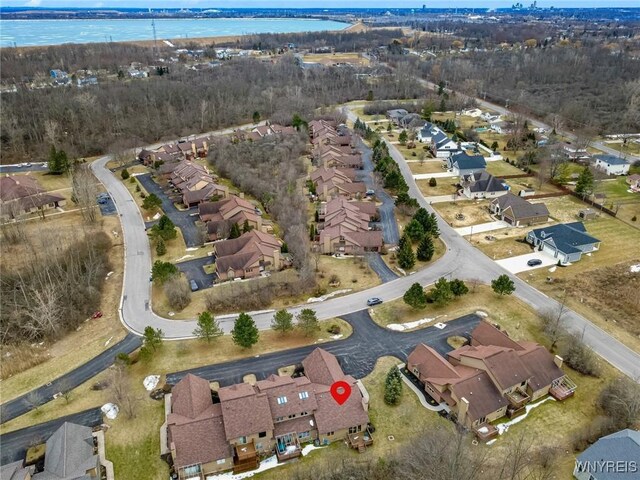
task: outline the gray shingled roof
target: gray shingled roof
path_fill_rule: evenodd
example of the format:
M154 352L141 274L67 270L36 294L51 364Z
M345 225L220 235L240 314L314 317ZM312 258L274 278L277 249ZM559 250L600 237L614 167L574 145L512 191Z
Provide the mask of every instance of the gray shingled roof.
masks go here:
M571 253L576 253L582 251L577 247L598 243L601 241L588 234L582 222L574 222L565 224L559 224L532 230L532 234L540 240L554 245L557 250L566 254Z
M46 442L46 449L44 471L33 476L33 480L50 480L79 479L90 478L86 475L87 471L98 466L98 456L94 454L93 438L91 428L66 421Z
M586 461L589 462L589 473L597 480L632 480L638 478L638 471L617 471L619 472L609 471L603 467L598 469L598 462L602 461L609 462L628 462L624 465L630 466L630 462L635 462L637 466L640 461L640 432L630 429L626 429L601 438L595 443L578 456L577 460L584 465Z

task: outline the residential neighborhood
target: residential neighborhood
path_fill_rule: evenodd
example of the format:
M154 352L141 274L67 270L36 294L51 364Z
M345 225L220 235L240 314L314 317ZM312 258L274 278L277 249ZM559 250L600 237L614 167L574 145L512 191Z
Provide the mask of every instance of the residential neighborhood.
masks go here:
M386 5L277 7L259 2L250 8L144 4L88 7L73 0L64 9L45 1L0 8L2 43L0 90L3 102L0 180L0 478L11 480L116 479L231 480L533 479L626 480L640 478L640 305L640 125L637 113L640 66L640 32L634 7L519 4L499 8Z

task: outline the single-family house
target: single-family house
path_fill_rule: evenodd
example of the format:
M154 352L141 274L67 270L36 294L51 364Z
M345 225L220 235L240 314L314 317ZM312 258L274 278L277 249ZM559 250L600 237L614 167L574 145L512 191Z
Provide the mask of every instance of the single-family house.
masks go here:
M310 173L310 179L315 187L316 193L320 199L324 200L334 198L339 196L343 196L349 199L354 198L361 198L365 196L366 190L366 185L362 182L354 182L355 174L353 169L331 168L321 167Z
M400 119L400 127L407 129L413 129L420 128L424 126L426 122L419 114L415 113L409 113Z
M190 207L212 198L225 198L228 194L228 187L216 183L216 178L210 174L206 168L196 163L186 160L179 163L173 170L169 177L170 183L181 193L183 204L188 207Z
M588 152L587 152L586 148L573 145L574 144L564 144L562 147L564 152L569 158L573 160L589 158Z
M544 203L531 203L520 196L509 193L492 200L490 206L491 213L495 215L501 220L506 222L513 226L529 226L548 222L550 213Z
M258 468L261 455L276 454L278 461L284 461L301 456L302 444L316 442L326 445L332 442L345 440L354 448L363 449L374 441L368 428L368 394L362 383L344 373L336 357L322 349L317 348L302 360L303 375L297 377L272 375L253 384L243 383L220 388L214 397L207 380L188 374L174 386L165 403L166 424L162 428L161 438L166 438L166 444L161 446L163 451L170 454L179 479L204 479L209 475L225 470L233 469L234 474ZM330 392L331 384L342 380L351 386L351 393L342 406L335 402Z
M461 114L465 116L469 116L475 118L481 117L481 116L483 112L478 108L473 108L471 109L467 109L462 111Z
M628 184L630 189L634 192L640 192L640 174L632 174L634 175L629 175L626 179L626 183Z
M624 159L620 157L613 155L597 155L595 158L595 168L600 170L604 172L608 175L624 175L628 174L630 168L630 164Z
M460 184L463 195L469 198L475 199L496 197L507 194L510 189L509 185L503 180L492 175L485 171L479 171L471 174L462 176L460 180Z
M487 440L497 435L497 429L490 423L504 416L513 417L522 413L526 405L548 394L561 401L574 394L575 386L562 371L562 358L552 355L542 346L534 342L517 342L487 322L482 320L471 334L471 342L448 353L446 357L430 347L420 343L409 355L407 361L407 370L417 378L427 394L439 403L446 403L455 416L458 423L474 431L479 438Z
M513 128L513 123L499 120L494 122L490 123L490 129L499 134L506 134L511 132Z
M579 261L583 253L588 253L599 250L600 240L588 234L582 222L572 222L574 223L559 224L532 230L526 235L526 241L541 251L547 252L563 264Z
M209 241L214 241L226 238L230 232L232 225L236 224L242 228L246 224L252 229L262 231L262 217L258 214L255 206L250 202L237 196L229 196L231 197L215 202L203 202L198 205L199 219L207 225L207 233Z
M432 138L431 147L432 152L436 158L447 158L458 153L462 151L460 145L445 134L444 132L440 131L435 134Z
M387 118L392 122L399 126L401 126L401 122L403 118L407 115L408 115L408 111L405 109L391 109L393 110L388 110L386 113Z
M68 422L61 425L46 442L44 465L43 471L32 475L33 480L69 480L101 478L101 467L97 444L94 440L92 429L88 427Z
M343 198L336 198L321 205L319 210L318 237L318 247L321 253L327 254L338 253L352 254L368 251L379 251L383 245L382 231L369 229L369 224L377 215L377 210L373 202L350 202Z
M640 474L640 432L632 429L625 429L601 438L579 455L576 460L573 475L578 480L628 480L637 479Z
M465 152L461 152L451 156L447 160L448 168L452 170L452 173L456 176L462 176L471 174L486 169L486 161L482 155L470 155Z
M8 175L0 178L0 216L5 219L14 219L21 215L54 209L65 205L66 201L64 197L58 194L44 190L33 176L21 175Z
M282 267L281 251L281 242L273 235L255 230L251 230L234 239L223 240L213 244L213 253L216 258L216 271L220 281L231 280L238 278L252 278L258 276L264 271L278 270Z

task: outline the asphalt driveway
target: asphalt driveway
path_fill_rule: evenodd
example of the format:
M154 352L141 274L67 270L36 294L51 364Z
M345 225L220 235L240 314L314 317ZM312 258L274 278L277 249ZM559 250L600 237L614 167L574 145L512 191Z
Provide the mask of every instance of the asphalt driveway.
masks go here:
M214 263L214 258L210 256L176 263L176 266L180 271L184 273L189 280L194 280L198 285L199 289L204 289L212 286L217 276L216 274L207 274L204 270L204 265L210 265Z
M2 446L0 456L0 465L4 465L19 460L24 460L27 448L35 444L42 443L48 439L64 422L70 422L90 427L94 427L102 423L102 413L100 408L94 408L77 413L15 431L0 435L0 445Z
M444 355L452 349L447 342L448 337L454 335L469 337L471 332L480 321L480 317L474 314L464 316L447 323L445 329L439 329L433 326L411 332L398 332L385 329L374 323L366 309L341 317L352 325L353 333L349 338L320 344L322 348L337 356L345 374L359 378L363 378L373 370L379 357L391 355L405 362L408 355L418 343L425 343ZM211 381L218 381L222 387L241 382L245 375L254 374L258 380L265 379L272 374L277 374L277 369L284 366L298 364L319 345L311 345L303 347L241 359L236 361L221 363L178 372L167 375L167 383L175 384L189 372Z
M136 177L139 182L149 193L153 193L159 197L162 201L161 207L164 212L181 231L187 247L195 247L201 245L198 230L195 224L198 217L192 214L197 213L197 209L193 208L185 211L178 210L160 186L153 179L150 174L136 175Z
M360 139L358 139L356 147L362 154L363 164L363 170L356 170L356 180L366 183L367 189L374 189L377 199L383 203L378 208L380 217L380 221L372 224L382 229L385 243L395 245L399 242L399 233L395 215L395 202L393 198L381 188L374 188L373 178L372 176L374 168L372 157L372 150Z
M379 253L373 252L368 252L366 256L368 263L371 268L378 276L383 283L385 283L396 279L398 276L394 271L390 269L384 261Z

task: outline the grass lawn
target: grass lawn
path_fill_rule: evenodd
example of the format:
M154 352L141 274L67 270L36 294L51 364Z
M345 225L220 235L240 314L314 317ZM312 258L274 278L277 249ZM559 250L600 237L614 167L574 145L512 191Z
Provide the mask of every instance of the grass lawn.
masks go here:
M491 258L497 260L525 254L532 253L533 251L532 247L525 242L521 242L525 235L527 230L515 228L509 228L490 232L484 234L474 235L471 243ZM497 240L487 240L487 235Z
M446 250L446 247L442 240L438 238L434 242L435 249L433 258L429 262L424 262L417 260L413 268L404 271L409 274L420 270L427 267L432 263L438 260L443 255ZM381 257L383 260L394 272L399 273L397 266L397 258L395 252L390 252L390 253ZM417 248L418 244L413 244L414 252Z
M627 141L626 145L621 140L619 141L604 141L605 145L620 152L628 154L640 155L640 143L632 141Z
M50 174L49 172L34 171L25 174L36 179L43 189L49 191L66 190L70 190L72 186L70 175L63 174L59 175Z
M490 203L490 200L470 201L450 202L440 202L432 206L445 221L455 228L479 224L493 221L488 208ZM464 215L464 219L457 219L456 216L458 214Z
M539 269L518 275L546 294L561 300L567 288L571 293L567 299L568 306L584 315L592 321L630 347L640 350L640 338L628 332L625 328L625 324L632 321L632 316L622 314L614 308L606 307L606 300L619 298L620 293L614 282L603 282L596 287L589 282L601 269L623 263L640 263L640 231L615 218L603 214L597 219L585 222L588 233L602 241L600 249L589 256L584 255L580 261L566 268L559 268L551 274L547 269ZM553 283L547 283L547 277L553 277ZM589 283L582 286L582 280Z
M110 270L114 272L105 282L99 310L103 312L103 317L83 323L77 331L70 332L55 342L46 342L43 346L33 347L20 346L13 351L11 357L3 356L8 350L3 350L2 370L3 376L1 394L2 402L12 399L86 362L124 337L125 333L117 313L122 286L123 258L119 220L117 216L101 217L101 222L97 228L104 230L112 240L112 247L109 253ZM43 238L50 238L60 228L72 233L83 226L80 214L75 212L70 214L48 218L44 221L36 221L28 222L28 233L31 229ZM4 265L11 268L19 268L19 261L9 262L25 257L21 253L19 247L2 244L2 260ZM43 363L21 370L36 362L25 362L24 356L33 357L37 353ZM114 231L119 234L117 238L113 236ZM5 378L5 373L12 376Z
M487 162L487 172L493 175L498 177L510 175L521 175L525 173L522 170L502 160L497 161L493 161Z
M445 178L436 178L437 184L435 187L430 187L428 179L424 180L416 180L416 184L425 197L447 195L452 195L456 193L457 189L456 185L458 181L458 177L447 177Z
M319 63L326 65L332 65L336 63L346 63L358 66L365 66L369 64L369 59L362 57L358 52L347 52L343 53L312 54L305 54L303 58L304 62Z
M622 176L612 180L604 180L596 184L595 193L604 193L606 196L603 202L605 207L609 208L617 212L617 218L637 228L640 228L640 224L637 219L635 222L631 219L635 216L636 218L640 217L640 193L632 193L628 192L628 185L626 182L626 177Z
M420 162L415 162L407 163L413 175L423 174L436 173L441 173L446 171L446 163L439 159L436 160L432 159L430 160L426 160L424 163L420 164Z
M504 180L510 186L513 193L517 195L522 189L534 189L536 194L553 193L562 192L559 188L549 183L545 182L540 185L539 181L534 177L525 177L521 178L515 178Z

